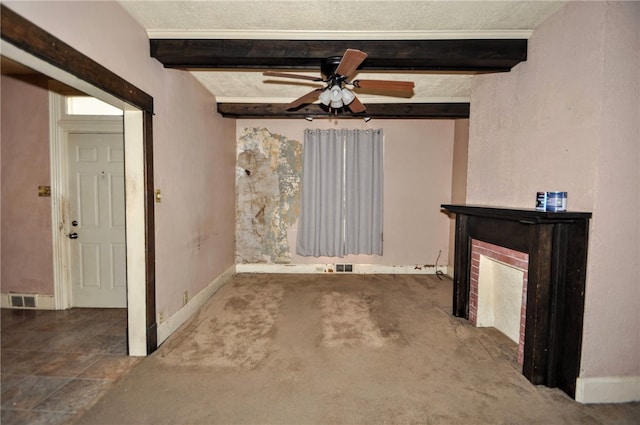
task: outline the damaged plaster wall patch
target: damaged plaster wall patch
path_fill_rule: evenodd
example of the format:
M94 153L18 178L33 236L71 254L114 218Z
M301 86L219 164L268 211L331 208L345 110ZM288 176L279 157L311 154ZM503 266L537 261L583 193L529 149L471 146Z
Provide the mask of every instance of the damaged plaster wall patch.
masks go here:
M302 143L271 132L265 128L245 128L239 138L237 146L236 181L236 263L291 263L291 256L287 238L287 231L297 220L299 213L300 184L302 163Z

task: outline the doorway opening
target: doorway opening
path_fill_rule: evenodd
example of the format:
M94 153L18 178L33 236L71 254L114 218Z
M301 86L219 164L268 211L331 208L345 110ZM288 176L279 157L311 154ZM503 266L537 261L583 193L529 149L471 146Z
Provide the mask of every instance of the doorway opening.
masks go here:
M56 285L56 298L61 298L60 307L111 308L127 308L126 269L126 252L123 111L99 100L88 96L66 96L50 91L50 150L56 160L51 162L52 175L57 175L61 178L55 194L62 208L52 212L53 222L64 228L67 238L66 243L54 245L53 256L68 273L64 280ZM57 248L63 248L65 252L57 252Z
M154 351L157 346L157 332L155 318L154 240L153 197L153 159L151 118L153 113L153 99L124 80L63 43L54 37L3 7L1 12L12 16L8 24L2 27L2 47L3 56L69 87L123 110L124 130L125 182L127 189L125 218L126 224L127 328L127 337L129 344L129 355L144 356ZM61 258L54 258L53 265L55 309L61 309L70 307L69 291L65 292L62 284L69 272ZM53 220L53 243L61 249L54 250L64 256L63 246L68 240L65 226ZM51 175L51 187L63 185L62 175ZM65 48L63 62L59 61L60 55L51 46ZM30 40L15 40L25 34ZM66 201L52 197L52 203ZM84 63L82 67L75 68L77 63ZM90 81L102 81L95 84ZM59 157L51 161L60 161Z

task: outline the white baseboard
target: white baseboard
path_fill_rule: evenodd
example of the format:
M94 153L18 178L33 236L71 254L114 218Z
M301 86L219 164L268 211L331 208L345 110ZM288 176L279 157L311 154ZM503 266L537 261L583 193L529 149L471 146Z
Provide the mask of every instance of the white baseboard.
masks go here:
M286 273L313 274L317 273L332 274L432 274L436 274L436 267L431 265L395 265L357 264L346 263L324 264L271 264L236 264L236 273ZM353 272L336 272L336 264L351 264L353 268ZM444 265L437 267L437 271L447 275L448 266Z
M157 331L158 346L163 342L194 314L221 288L236 274L236 266L233 265L220 275L213 280L209 285L195 296L185 305L164 322L159 324Z
M18 293L4 293L0 295L1 299L1 308L14 309L44 310L55 310L55 304L53 295L34 294ZM16 307L11 305L10 298L12 296L17 296L15 295L22 296L35 297L35 307Z
M606 377L578 378L576 384L576 401L586 404L597 403L622 403L640 401L640 376L625 376L621 377Z

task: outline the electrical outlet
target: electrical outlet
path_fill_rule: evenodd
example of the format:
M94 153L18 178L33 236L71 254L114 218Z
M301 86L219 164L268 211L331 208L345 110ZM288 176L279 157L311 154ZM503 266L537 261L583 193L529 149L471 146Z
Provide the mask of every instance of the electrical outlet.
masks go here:
M159 324L162 324L164 321L164 314L161 310L161 312L159 312L158 316L158 320Z
M188 291L185 291L183 295L183 306L187 304L189 300L189 298Z

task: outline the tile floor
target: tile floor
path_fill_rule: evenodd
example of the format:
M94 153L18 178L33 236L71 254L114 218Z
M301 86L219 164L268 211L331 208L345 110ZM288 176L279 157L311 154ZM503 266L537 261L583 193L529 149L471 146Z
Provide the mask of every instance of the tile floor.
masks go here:
M137 364L142 358L127 357L126 336L126 309L74 309L61 311L19 310L1 309L0 349L1 359L1 421L2 425L19 424L43 424L52 425L68 423L95 403L115 381Z

